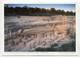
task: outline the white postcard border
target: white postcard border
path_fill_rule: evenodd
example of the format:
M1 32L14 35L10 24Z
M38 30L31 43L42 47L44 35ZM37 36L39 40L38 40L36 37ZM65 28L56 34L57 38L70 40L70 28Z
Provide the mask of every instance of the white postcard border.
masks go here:
M6 55L78 55L78 41L77 43L78 39L77 31L78 33L77 28L77 18L78 20L77 15L78 12L77 11L78 4L76 3L41 3L43 2L37 3L20 3L22 2L16 3L12 3L6 2L2 2L2 16L1 23L2 21L1 25L2 23L2 29L3 27L2 31L3 33L1 34L2 36L1 37L3 41L2 40L3 45L3 49L2 47L3 53L1 54ZM4 52L4 33L3 30L4 32L4 4L76 4L76 52Z

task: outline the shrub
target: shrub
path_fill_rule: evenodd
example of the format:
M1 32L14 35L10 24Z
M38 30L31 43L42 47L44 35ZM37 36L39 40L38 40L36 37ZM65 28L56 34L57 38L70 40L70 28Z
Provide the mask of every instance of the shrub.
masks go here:
M21 18L19 15L18 18Z
M63 44L60 48L63 50L60 51L75 51L75 45L76 47L75 42L76 41L71 41L73 42L67 44Z
M67 31L67 35L71 34L70 33L70 27Z

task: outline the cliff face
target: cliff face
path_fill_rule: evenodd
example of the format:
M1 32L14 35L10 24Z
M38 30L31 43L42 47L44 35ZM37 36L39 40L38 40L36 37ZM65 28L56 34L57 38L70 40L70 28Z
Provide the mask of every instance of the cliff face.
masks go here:
M67 43L71 41L70 37L71 38L74 37L75 29L75 24L74 20L75 22L74 16L66 16L58 15L60 16L55 16L51 17L51 20L50 17L46 17L46 16L44 17L40 16L42 17L38 16L24 16L20 18L14 17L16 18L10 17L10 20L9 17L5 20L5 28L9 28L4 30L8 30L9 34L11 35L8 35L8 33L5 33L5 51L10 51L8 50L15 51L25 51L23 50L28 51L34 50L36 47L48 47L52 44L57 43L61 41L61 44L64 44L65 42ZM6 21L7 19L7 23ZM17 33L14 33L15 32ZM15 48L12 48L13 47ZM9 48L11 49L8 49Z
M68 27L68 25L61 24L63 25L58 25L56 26L54 32L55 30L56 35L54 36L58 36L60 38L65 38L67 35L66 34Z

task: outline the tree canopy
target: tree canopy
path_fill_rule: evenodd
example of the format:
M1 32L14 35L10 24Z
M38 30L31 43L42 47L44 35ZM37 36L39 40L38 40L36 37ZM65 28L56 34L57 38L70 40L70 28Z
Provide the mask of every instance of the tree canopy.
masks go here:
M8 6L7 4L4 8L4 12L5 16L14 16L18 15L31 16L45 16L58 15L75 15L75 12L69 11L65 12L64 10L59 10L61 9L57 10L54 8L49 9L41 8L36 8L38 7L35 8L26 6L22 7L17 7L19 6L13 7L8 7Z

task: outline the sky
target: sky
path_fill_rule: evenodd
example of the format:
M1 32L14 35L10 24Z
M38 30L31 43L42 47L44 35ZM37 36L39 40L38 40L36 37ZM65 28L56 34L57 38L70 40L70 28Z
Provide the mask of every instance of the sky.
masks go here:
M22 6L34 7L35 9L35 7L48 9L53 8L57 9L56 10L60 9L61 10L67 11L71 11L75 12L76 8L75 10L76 6L75 4L8 4L9 7L17 7L15 6L24 7ZM3 5L6 6L6 5L7 4Z

